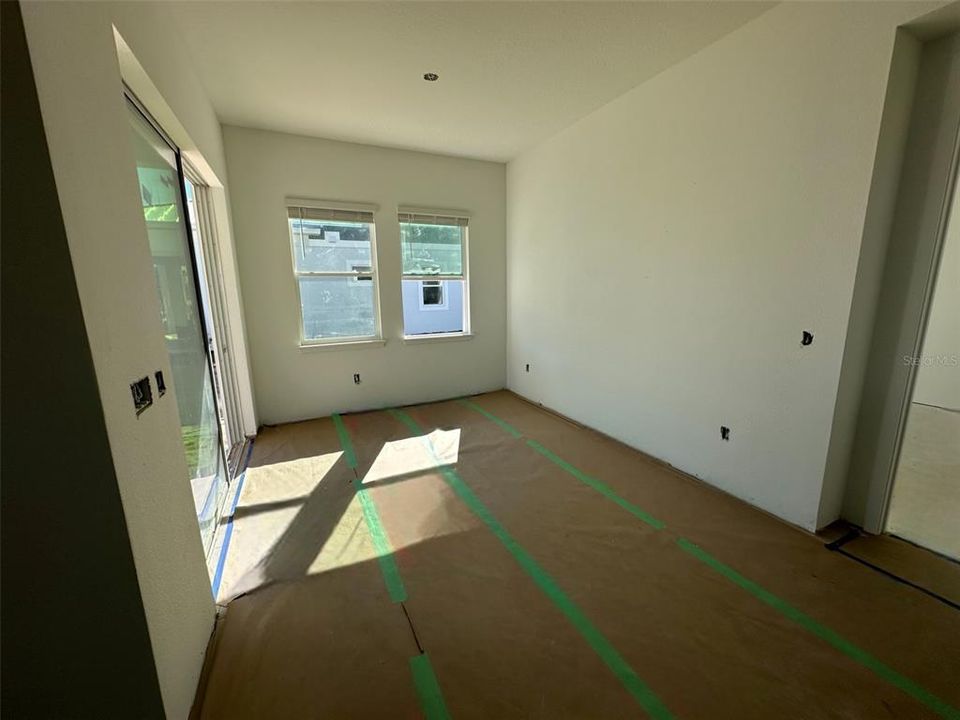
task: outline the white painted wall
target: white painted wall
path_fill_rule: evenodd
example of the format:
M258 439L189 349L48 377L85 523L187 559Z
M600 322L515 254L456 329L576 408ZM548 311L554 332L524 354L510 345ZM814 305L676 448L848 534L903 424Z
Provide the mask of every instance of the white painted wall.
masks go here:
M960 183L956 183L954 190L951 212L943 245L938 275L930 305L927 325L923 342L923 349L915 381L912 401L960 411Z
M274 423L323 416L338 412L418 402L501 388L505 383L505 165L226 126L223 130L228 164L236 244L258 415L263 422ZM386 345L348 348L300 349L299 344L299 307L292 268L285 205L285 197L363 202L379 205L376 224L381 320ZM402 341L401 266L399 227L396 218L398 205L469 210L469 265L473 339L415 343ZM353 373L361 373L362 384L354 385Z
M914 3L782 4L518 157L508 165L508 387L641 449L806 529L816 527L849 313L896 26L931 8ZM799 345L803 329L816 335L811 347ZM720 441L720 424L733 428L730 442Z
M134 414L129 383L158 369L172 377L160 319L160 311L142 211L114 32L116 27L180 125L169 129L184 149L222 179L225 173L219 124L162 4L126 3L23 2L23 16L49 148L93 360L156 667L167 718L187 718L214 620L214 609L181 442L176 399L170 391L139 417Z

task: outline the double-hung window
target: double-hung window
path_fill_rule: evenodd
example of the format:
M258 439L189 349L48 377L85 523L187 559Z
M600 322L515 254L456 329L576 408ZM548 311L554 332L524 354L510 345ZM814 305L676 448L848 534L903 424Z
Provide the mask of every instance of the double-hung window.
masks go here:
M452 211L435 211L400 207L398 215L400 230L402 261L402 284L404 335L409 338L421 335L469 334L469 296L467 282L468 257L467 248L468 218L465 213Z
M288 200L288 226L300 307L300 342L304 345L378 339L380 335L376 266L376 244L373 206L344 206L338 203Z

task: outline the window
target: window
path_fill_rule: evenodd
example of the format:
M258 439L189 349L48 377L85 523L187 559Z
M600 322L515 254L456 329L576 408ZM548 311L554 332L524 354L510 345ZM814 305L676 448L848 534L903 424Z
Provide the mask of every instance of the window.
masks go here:
M288 204L288 221L295 274L299 295L301 319L301 343L306 345L349 340L375 339L379 337L379 325L377 307L375 230L372 208L343 209Z
M420 281L420 308L424 310L444 310L449 307L445 301L447 295L444 291L444 283L440 281Z
M401 243L404 332L405 337L469 333L469 303L467 283L467 236L468 220L465 215L448 211L427 211L401 208L399 214Z

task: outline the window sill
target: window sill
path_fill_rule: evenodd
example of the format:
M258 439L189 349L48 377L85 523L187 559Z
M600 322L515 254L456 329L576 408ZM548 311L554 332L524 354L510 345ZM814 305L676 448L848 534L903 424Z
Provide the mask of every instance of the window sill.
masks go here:
M475 335L472 333L444 333L440 334L431 334L408 336L403 337L404 344L424 344L436 342L446 342L471 340Z
M300 351L320 351L331 350L358 349L376 347L382 347L387 343L386 339L363 339L361 340L353 340L317 343L300 343L299 346Z

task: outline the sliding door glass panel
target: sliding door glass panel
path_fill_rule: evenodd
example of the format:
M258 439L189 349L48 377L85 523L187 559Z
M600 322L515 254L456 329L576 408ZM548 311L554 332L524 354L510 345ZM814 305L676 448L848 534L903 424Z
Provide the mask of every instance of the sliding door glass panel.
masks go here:
M218 418L225 451L229 446L230 433L225 408L223 375L218 350L220 346L217 340L213 319L213 312L208 292L200 292L203 308L205 338L211 365L216 397L222 401L217 404ZM201 239L196 203L196 195L194 186L189 179L184 178L184 188L187 201L187 215L190 225L197 270L201 288L206 289L212 287L207 274L207 264Z
M161 319L173 377L166 382L175 388L182 440L204 550L209 550L227 491L228 477L221 447L219 412L207 354L207 337L200 305L202 296L198 291L187 226L187 216L183 208L180 179L176 153L135 107L130 107L130 120L136 156L140 195L147 229L161 311Z

